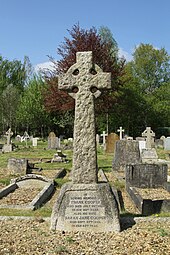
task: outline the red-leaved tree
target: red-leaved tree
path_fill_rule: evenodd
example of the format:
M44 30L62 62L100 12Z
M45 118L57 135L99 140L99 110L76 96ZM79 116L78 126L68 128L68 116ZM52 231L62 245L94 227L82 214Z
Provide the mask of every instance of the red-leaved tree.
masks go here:
M99 66L105 72L111 72L112 80L112 87L110 91L104 91L97 101L97 110L105 112L108 112L108 109L112 108L115 100L115 92L121 84L120 79L123 74L125 61L124 59L119 59L117 55L112 53L114 52L111 49L113 46L111 42L103 40L101 36L94 27L88 30L83 29L78 25L73 25L72 30L68 30L70 35L70 39L65 37L63 43L58 47L57 52L61 56L61 60L56 62L53 58L50 58L54 65L54 71L50 72L49 70L45 74L48 85L48 90L44 94L44 100L46 108L49 112L62 111L69 110L74 108L74 100L67 94L69 93L59 90L58 89L58 75L66 72L76 61L76 52L81 51L93 51L93 62Z

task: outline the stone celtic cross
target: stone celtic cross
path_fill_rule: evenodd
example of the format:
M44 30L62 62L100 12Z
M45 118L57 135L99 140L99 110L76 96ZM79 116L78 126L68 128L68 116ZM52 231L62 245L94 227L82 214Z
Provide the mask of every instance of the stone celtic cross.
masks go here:
M155 133L151 130L151 127L147 127L145 131L142 133L142 137L146 137L146 149L151 149L152 147L152 137L155 137Z
M100 91L97 89L109 89L111 86L111 73L104 73L97 65L93 63L92 58L92 52L77 52L76 57L76 63L70 67L67 73L59 77L59 89L65 90L69 92L71 96L75 98L75 110L74 133L74 141L73 162L72 179L73 183L93 183L97 182L97 157L96 148L95 125L94 101L94 97L98 97L100 95Z
M11 144L11 140L10 139L13 134L13 131L12 133L11 128L9 128L9 129L6 133L7 141L7 145L10 145Z

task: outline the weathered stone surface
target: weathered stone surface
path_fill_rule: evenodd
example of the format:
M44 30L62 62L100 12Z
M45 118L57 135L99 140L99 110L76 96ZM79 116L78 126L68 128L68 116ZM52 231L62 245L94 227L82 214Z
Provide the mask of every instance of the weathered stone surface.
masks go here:
M119 136L118 135L114 133L110 133L106 138L106 151L107 153L111 153L114 152L115 148L115 143L118 139L119 141Z
M51 221L51 230L78 231L94 231L99 232L120 231L119 215L117 203L108 183L97 183L98 179L97 166L96 139L95 130L94 98L100 95L98 88L109 88L111 85L111 76L107 73L103 73L99 67L92 62L92 52L78 52L76 55L77 59L77 63L70 68L65 75L59 78L59 88L72 92L77 92L73 96L75 99L75 111L74 134L73 166L72 173L72 183L65 184L62 188L59 197L54 206Z
M15 174L24 175L27 173L28 165L28 161L27 159L23 159L9 158L8 161L7 167L11 174Z
M55 149L59 148L58 141L58 137L55 136L57 135L53 132L50 132L48 138L48 149Z
M162 163L158 164L131 164L126 166L126 184L129 186L137 187L142 188L151 188L164 187L164 185L167 181L167 172L168 168L166 164L160 164Z
M116 141L115 153L112 166L114 172L115 171L125 171L126 166L127 164L136 163L140 163L141 161L139 147L138 141L126 140L119 140L121 141Z
M77 63L70 67L66 74L60 77L59 78L59 89L63 89L72 92L77 91L77 93L71 94L75 99L75 110L74 133L74 141L73 162L73 166L72 177L73 183L92 183L97 181L97 173L96 169L97 163L96 147L95 126L94 103L94 98L100 95L99 89L110 88L111 84L111 73L103 73L101 69L96 65L92 64L92 52L77 52L76 56L77 58ZM97 91L93 88L95 87Z
M147 127L145 131L142 133L142 137L146 137L146 149L151 149L152 147L152 143L153 145L154 140L153 140L155 136L155 134L151 129L151 127Z
M77 231L92 231L99 232L120 231L120 227L118 211L118 207L116 201L108 183L84 184L71 184L67 183L62 187L62 191L54 208L53 209L51 224L51 229L54 230Z
M143 149L141 153L142 162L145 163L157 163L158 161L158 156L156 151L155 148L152 148L148 149Z

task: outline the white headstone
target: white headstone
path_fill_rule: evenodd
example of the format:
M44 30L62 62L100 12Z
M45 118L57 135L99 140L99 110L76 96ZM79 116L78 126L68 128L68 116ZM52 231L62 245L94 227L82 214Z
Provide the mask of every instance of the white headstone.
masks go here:
M170 137L168 137L164 139L164 150L170 150Z

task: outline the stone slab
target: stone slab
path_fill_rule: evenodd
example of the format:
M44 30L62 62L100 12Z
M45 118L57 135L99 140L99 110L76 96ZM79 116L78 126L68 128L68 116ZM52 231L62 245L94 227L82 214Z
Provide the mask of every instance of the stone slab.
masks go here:
M93 231L98 232L107 232L111 231L118 232L120 231L120 226L118 208L117 202L112 192L108 183L81 184L77 184L67 183L62 188L59 197L54 206L52 215L51 220L51 230L76 231L84 231L89 232Z
M161 163L157 164L130 164L126 166L126 185L128 182L129 186L130 186L142 188L153 188L164 187L164 185L167 181L167 171L168 169L167 164L164 164Z
M168 199L153 200L151 199L143 199L134 187L131 187L127 185L126 188L126 190L133 201L136 205L142 215L146 215L145 216L159 213L164 212L170 212L170 200ZM155 188L155 192L157 192L156 190Z

